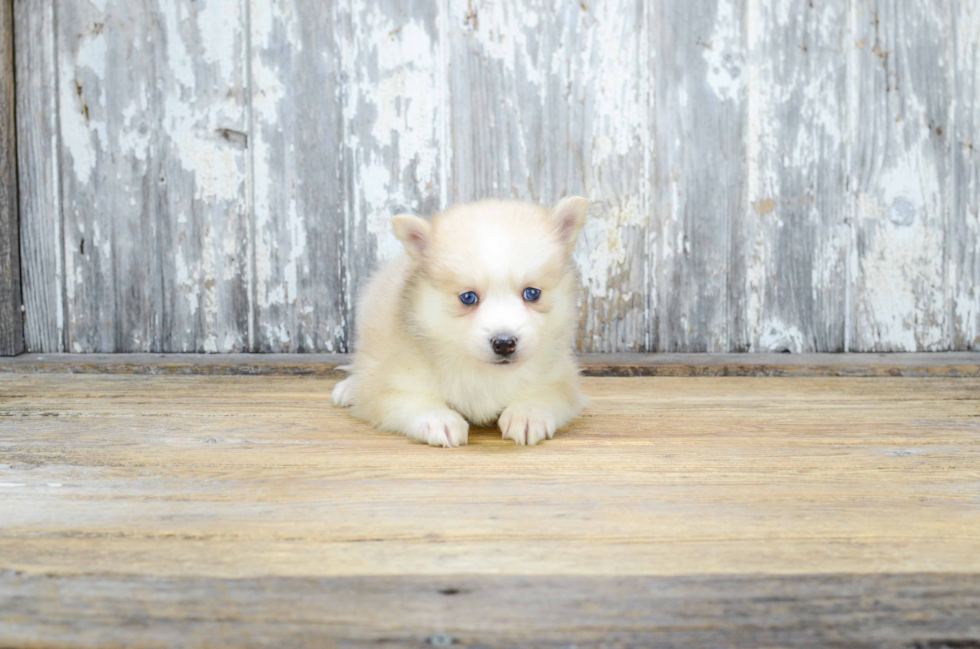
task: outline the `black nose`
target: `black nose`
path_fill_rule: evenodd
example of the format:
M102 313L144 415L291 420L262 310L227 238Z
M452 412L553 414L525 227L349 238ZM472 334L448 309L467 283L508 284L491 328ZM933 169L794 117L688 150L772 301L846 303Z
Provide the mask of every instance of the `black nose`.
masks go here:
M501 356L509 356L515 352L517 344L517 340L515 337L508 335L494 337L490 342L495 353Z

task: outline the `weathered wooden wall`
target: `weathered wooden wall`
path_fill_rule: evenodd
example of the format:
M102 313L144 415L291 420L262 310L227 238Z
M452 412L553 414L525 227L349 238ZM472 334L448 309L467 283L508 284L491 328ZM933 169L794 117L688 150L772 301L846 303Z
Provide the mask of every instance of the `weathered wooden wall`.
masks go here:
M375 263L399 252L387 219L401 210L428 214L450 204L490 196L513 196L549 204L570 193L588 196L593 204L576 255L584 273L578 348L590 351L816 351L980 349L980 4L975 0L612 0L580 2L458 0L382 2L291 0L16 0L20 188L27 345L33 351L346 351L350 346L355 296Z
M19 221L17 201L17 169L16 152L13 17L12 0L0 0L0 356L17 355L24 350L23 317L21 306L21 295L19 245Z

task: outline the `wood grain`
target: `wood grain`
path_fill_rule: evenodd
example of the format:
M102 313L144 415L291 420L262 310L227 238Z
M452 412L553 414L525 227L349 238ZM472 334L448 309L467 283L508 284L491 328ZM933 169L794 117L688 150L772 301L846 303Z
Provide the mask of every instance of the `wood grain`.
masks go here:
M980 379L850 378L588 378L583 387L592 400L584 416L553 441L531 449L504 443L495 431L473 430L469 446L447 452L373 431L327 401L333 378L299 377L0 374L0 642L16 646L205 644L278 645L308 642L442 642L447 635L462 644L695 644L785 645L942 646L977 642L980 522L976 518L977 416L980 412Z
M12 356L24 351L24 344L19 251L19 218L18 211L15 103L14 17L12 0L0 0L0 356Z
M980 531L974 512L980 379L586 378L590 409L564 435L529 452L502 441L497 431L472 431L470 445L458 451L440 451L372 430L327 402L334 379L293 377L1 375L3 428L0 554L6 567L31 572L106 572L125 566L129 574L231 577L432 574L564 574L619 575L978 572Z
M352 5L348 11L341 10L343 97L345 141L345 185L347 189L345 217L347 255L344 261L346 306L350 315L346 332L349 351L357 318L357 298L366 286L371 270L401 253L403 249L392 233L390 218L399 213L412 213L429 216L447 206L447 158L451 155L447 125L450 109L448 102L447 40L441 3L417 0L410 2L375 2Z
M947 288L949 296L948 317L953 349L980 350L980 134L980 29L980 7L974 2L954 0L952 17L953 37L947 42L954 68L954 84L956 99L949 145L952 158L951 181L952 200L949 213L947 242L948 258Z
M745 119L745 43L743 37L744 0L698 0L678 3L668 0L654 2L650 17L656 55L654 77L656 81L654 155L656 258L656 308L652 320L657 352L732 352L732 310L742 310L742 291L732 291L732 217L746 206L744 125Z
M243 0L77 3L60 0L17 1L19 162L27 349L40 352L212 351L349 352L358 294L372 268L400 251L387 222L396 211L430 213L457 202L504 195L549 204L570 193L593 201L575 256L582 270L578 352L744 352L935 351L980 349L980 233L978 201L976 6L965 0L829 0L800 8L785 0L716 0L580 3L456 0L432 2L317 3L310 0Z
M586 376L638 377L643 376L695 377L701 376L778 377L980 377L980 355L966 352L944 353L836 354L671 354L587 353L578 355L581 373ZM320 376L338 378L346 375L338 367L350 363L348 354L313 354L224 354L219 356L194 354L25 354L13 359L0 360L0 373L140 374Z
M252 305L254 314L252 351L275 352L345 351L347 345L349 298L345 283L346 243L344 173L342 51L345 41L339 23L339 4L290 0L250 0L251 47L252 147L254 214L252 241L254 259Z
M60 171L60 150L57 99L57 80L54 2L47 0L18 0L14 2L17 88L17 136L22 278L26 349L33 352L64 352L64 271Z
M66 283L66 342L68 351L240 351L248 348L246 163L247 129L245 5L239 0L216 0L203 6L190 1L138 3L111 1L100 7L90 3L56 2L59 91Z
M883 576L833 575L801 577L734 576L658 577L511 577L507 576L292 578L269 576L244 579L137 577L114 575L45 575L1 571L0 580L0 639L16 646L46 647L125 646L345 646L349 645L538 647L542 646L779 647L847 646L858 647L972 648L980 636L978 575L919 574Z
M744 73L746 86L745 141L747 198L732 216L731 319L733 351L772 352L844 351L848 241L845 143L846 105L846 70L842 63L848 16L844 2L820 2L799 6L792 2L751 0L746 3L747 62Z
M951 39L949 2L911 1L899 4L869 0L852 2L850 19L853 43L849 44L849 107L851 135L850 174L853 223L850 349L874 351L926 351L950 348L946 301L946 231L950 198L950 127L953 92L951 77L953 66L947 46Z

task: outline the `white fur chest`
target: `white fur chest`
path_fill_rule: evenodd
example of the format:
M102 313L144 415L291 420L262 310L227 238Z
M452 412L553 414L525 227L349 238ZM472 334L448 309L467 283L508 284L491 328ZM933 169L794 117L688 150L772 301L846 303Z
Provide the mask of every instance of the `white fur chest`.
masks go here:
M490 424L498 417L500 413L526 389L529 383L529 370L534 369L527 366L518 368L461 366L453 368L444 368L439 382L442 395L449 406L475 424Z

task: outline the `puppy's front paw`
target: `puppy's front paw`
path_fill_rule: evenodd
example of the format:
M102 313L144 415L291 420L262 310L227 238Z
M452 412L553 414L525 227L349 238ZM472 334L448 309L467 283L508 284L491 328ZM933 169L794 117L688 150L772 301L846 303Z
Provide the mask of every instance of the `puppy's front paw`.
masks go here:
M413 421L407 433L409 437L427 443L432 446L455 447L467 444L468 440L468 424L464 418L452 410L447 409L423 413Z
M534 445L545 439L552 439L556 430L556 421L552 414L545 409L539 407L523 405L512 405L503 411L498 421L498 425L504 439L511 439L519 445Z
M336 385L332 392L331 398L334 405L346 407L352 405L353 401L353 382L352 378L347 378Z

